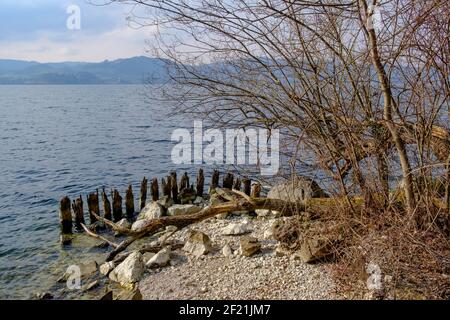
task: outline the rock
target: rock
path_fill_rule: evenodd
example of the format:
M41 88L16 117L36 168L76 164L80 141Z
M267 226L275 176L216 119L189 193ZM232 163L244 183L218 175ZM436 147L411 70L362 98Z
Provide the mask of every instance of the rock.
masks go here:
M99 279L89 283L85 285L80 289L85 292L88 291L92 290L93 289L99 285L100 283Z
M272 199L278 199L287 201L292 202L300 202L304 203L308 200L312 198L323 198L329 196L320 187L314 180L304 177L299 176L295 180L282 183L275 186L271 188L267 195L267 198ZM278 212L272 212L269 210L256 210L257 214L261 216L266 216L272 213L274 214L278 214Z
M101 296L99 300L113 300L113 292L112 290L108 290L106 293Z
M222 229L222 235L228 236L233 235L240 235L252 232L251 228L250 228L248 223L232 223Z
M169 196L164 196L158 200L157 203L164 207L166 210L174 204L174 203L173 199L168 197Z
M50 300L54 298L54 297L51 293L47 292L43 293L37 293L36 295L37 299L42 300Z
M161 250L156 254L146 263L146 267L154 268L157 267L163 267L169 264L170 258L170 252L171 252L170 248L167 247Z
M115 268L115 263L112 261L108 262L106 262L100 266L100 273L103 275L108 276L111 271Z
M268 240L273 239L274 239L273 235L274 236L273 232L271 228L269 228L265 230L263 235L264 239Z
M142 255L136 251L131 253L128 257L113 270L109 274L109 278L114 281L119 282L123 286L128 288L133 287L134 283L138 282L141 278L145 270L145 266Z
M132 291L123 291L118 294L115 300L142 300L143 297L139 289L138 288Z
M147 252L143 254L143 259L145 264L147 264L148 261L154 256L155 256L155 253L153 252Z
M148 219L141 219L143 220L138 220L133 223L130 230L135 231L142 229L152 223L152 220Z
M310 263L323 258L329 255L333 252L331 242L327 238L319 236L312 236L312 237L304 239L303 240L300 247L299 254L302 261L306 263Z
M222 248L222 252L223 256L228 257L232 257L233 255L233 251L230 246L231 245L227 244Z
M241 255L249 257L256 253L256 252L260 251L261 247L261 243L259 243L258 239L249 236L245 236L240 239L240 251Z
M193 214L198 212L202 209L199 207L194 205L188 204L184 204L186 205L175 205L171 206L168 210L168 215L171 216L185 215L189 214Z
M137 220L143 220L156 219L161 217L165 215L166 210L164 206L158 202L152 202L148 203L142 210L138 216Z
M190 235L183 248L183 250L189 252L194 255L198 257L206 254L212 250L212 244L210 238L205 234L201 232L196 231L192 231Z
M131 227L131 223L125 218L121 219L121 220L117 222L117 225L123 228L130 229ZM122 234L119 232L115 232L115 236L118 236Z

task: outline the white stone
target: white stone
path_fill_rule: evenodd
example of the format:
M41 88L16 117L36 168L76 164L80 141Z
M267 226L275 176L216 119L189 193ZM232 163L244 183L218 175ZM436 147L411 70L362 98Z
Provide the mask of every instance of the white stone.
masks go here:
M133 284L139 281L144 273L145 267L142 254L136 251L131 253L128 257L113 270L109 273L109 278L114 281L119 282L122 286L127 287L133 286Z
M234 235L240 235L248 233L252 231L250 227L248 222L243 222L245 223L234 223L230 224L224 228L222 230L222 235L227 235L225 236Z
M160 251L147 261L146 266L151 268L158 267L163 267L169 264L170 258L170 249L167 247Z
M152 223L152 220L148 219L144 219L142 220L138 220L132 224L131 230L136 231L141 229L147 226Z
M168 215L171 216L183 215L192 214L199 212L201 209L201 208L195 205L188 204L182 205L177 205L179 204L171 206L168 210Z
M115 263L112 261L108 262L103 263L105 264L100 265L100 273L103 275L108 276L108 275L115 267Z
M222 252L223 256L227 257L231 257L233 256L233 252L230 246L228 245L230 244L226 244L222 249Z
M163 206L157 202L152 201L145 206L140 213L137 220L156 219L162 217L164 214L165 210Z

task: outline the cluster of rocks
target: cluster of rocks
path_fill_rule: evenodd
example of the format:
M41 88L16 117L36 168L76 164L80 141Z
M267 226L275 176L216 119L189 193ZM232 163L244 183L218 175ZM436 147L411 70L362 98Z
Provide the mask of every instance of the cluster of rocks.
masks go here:
M262 210L256 210L257 217L248 212L239 212L232 214L219 215L194 225L195 229L186 228L175 232L171 227L166 228L172 233L176 247L163 243L160 250L156 252L144 252L138 249L134 251L124 253L116 257L114 261L105 262L99 266L93 264L83 269L83 273L88 273L92 274L98 271L104 277L123 288L126 292L116 295L115 299L142 299L139 282L143 280L154 278L168 270L175 273L177 268L181 270L192 261L201 261L205 263L207 269L208 259L224 259L229 260L251 259L257 255L261 259L274 259L290 256L300 261L308 263L324 258L332 252L332 242L325 236L316 236L306 237L289 233L289 228L296 229L295 217L279 217L277 212L270 212ZM131 224L126 218L117 223L120 227L136 231L146 227L155 219L166 216L171 216L195 214L208 205L214 205L231 200L227 194L221 193L221 189L216 189L210 196L200 197L190 194L180 197L182 204L174 204L170 197L165 196L158 200L150 202L142 209L135 222ZM293 201L303 201L312 196L316 195L318 186L309 181L302 184L293 184L285 183L275 187L268 194L269 198ZM97 287L100 282L95 280L86 283L84 290L90 290ZM112 291L107 291L101 299L113 299ZM145 287L144 298L150 289ZM147 285L151 286L150 279Z

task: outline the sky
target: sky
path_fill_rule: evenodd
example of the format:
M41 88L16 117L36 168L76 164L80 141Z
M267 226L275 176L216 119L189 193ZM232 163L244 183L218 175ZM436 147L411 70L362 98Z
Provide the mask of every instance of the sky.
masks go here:
M154 30L150 27L142 28L131 27L127 19L133 7L126 5L112 4L105 6L96 6L90 3L97 0L0 0L0 59L13 59L44 62L81 61L95 62L145 55L148 48L146 41L151 41ZM73 11L68 11L71 5L79 8L79 16ZM76 28L79 20L80 28ZM67 27L68 20L71 27Z

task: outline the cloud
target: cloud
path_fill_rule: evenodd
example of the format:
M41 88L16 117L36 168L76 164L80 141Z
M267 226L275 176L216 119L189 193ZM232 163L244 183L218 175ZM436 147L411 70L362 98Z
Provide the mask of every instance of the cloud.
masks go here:
M117 5L101 6L94 6L87 3L83 0L74 0L70 1L62 0L35 0L31 1L3 0L0 5L0 58L8 59L34 60L43 62L56 61L101 61L107 59L115 59L145 54L145 41L149 39L154 30L150 28L133 29L128 26L126 18L130 7ZM65 11L70 4L79 5L81 10L81 30L67 30L66 23L69 14Z

